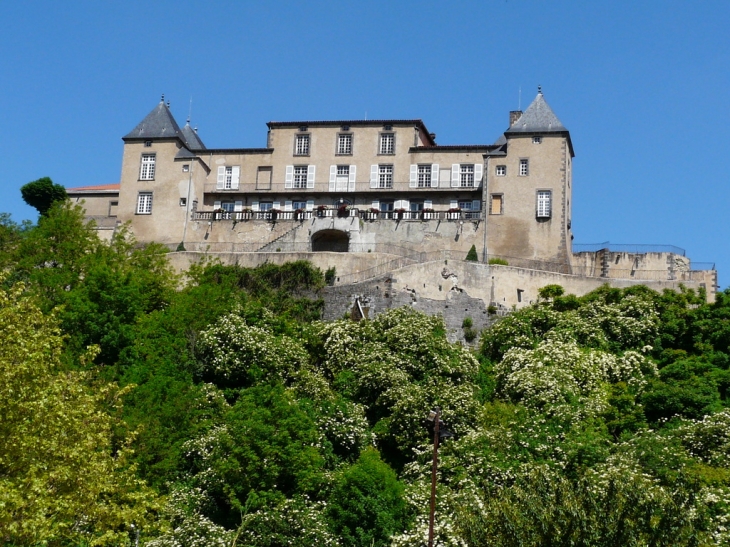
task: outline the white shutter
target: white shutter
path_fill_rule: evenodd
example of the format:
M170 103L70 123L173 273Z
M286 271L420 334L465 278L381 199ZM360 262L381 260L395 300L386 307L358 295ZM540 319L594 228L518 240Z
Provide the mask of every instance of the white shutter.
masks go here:
M238 200L234 202L234 212L241 212L243 209L243 202L242 200Z
M478 211L480 210L481 202L480 200L473 200L472 203L472 207L471 207L473 211Z
M401 202L402 204L402 200L394 200L394 210L400 209L402 207Z
M460 164L452 164L451 179L451 187L460 187Z
M292 165L287 165L286 167L285 182L285 188L293 188L293 182L294 166Z
M409 200L405 199L403 200L401 200L401 208L406 209L408 212L409 208Z
M433 204L432 200L424 200L424 209L431 209L433 208Z
M418 166L414 164L410 164L410 170L409 187L413 188L417 187L418 183Z
M432 164L431 169L431 187L436 189L439 185L439 164Z
M252 204L252 211L259 211L259 202L257 201L253 201Z
M356 165L350 165L349 169L348 190L350 192L354 192L355 190L356 176Z
M217 210L221 208L221 201L215 201L214 204L214 210Z
M378 186L378 165L371 165L370 182L370 187L373 188L377 188Z
M285 202L284 211L292 211L292 201L288 200L286 201Z
M329 191L333 193L336 189L336 185L337 167L336 165L331 165L330 167L329 184Z
M222 189L224 188L225 178L225 166L219 166L218 169L217 180L217 184L216 188L218 189Z
M483 169L483 164L479 163L480 164L475 164L474 169L474 186L478 186L481 181L482 177Z
M372 204L372 208L377 209L381 208L380 207L380 203L379 200L373 200Z
M313 189L315 184L315 165L309 165L307 171L307 188Z
M456 200L451 200L450 203L450 208L454 209L457 208L458 208L458 201Z
M314 200L307 200L306 205L306 210L308 211L312 211L314 207Z
M232 169L232 183L231 188L234 189L238 189L239 187L240 173L240 166L233 166Z
M273 204L272 208L276 209L280 209L281 207L280 202L278 201L274 201Z

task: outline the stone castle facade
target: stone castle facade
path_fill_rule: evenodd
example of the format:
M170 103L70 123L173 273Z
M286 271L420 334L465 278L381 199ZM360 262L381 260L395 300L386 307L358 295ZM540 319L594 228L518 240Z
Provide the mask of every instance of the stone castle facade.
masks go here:
M87 215L96 220L101 235L110 236L121 223L128 223L139 242L156 241L178 251L173 258L182 268L201 253L215 253L224 260L247 264L305 258L324 268L336 266L338 285L361 283L399 272L398 277L409 280L409 292L423 284L422 268L431 263L441 276L443 265L463 260L473 246L479 261L460 283L485 302L505 308L525 305L536 298L536 285L527 282L520 288L520 271L554 275L567 290L580 293L590 284L643 282L660 288L679 284L706 289L711 299L717 282L713 271L694 272L689 261L671 252L616 253L609 249L573 253L571 216L573 147L569 131L563 126L540 91L526 110L509 112L509 125L494 144L440 144L421 120L358 120L269 122L264 148L207 148L189 122L180 128L164 99L125 137L120 184L68 189L71 200L84 201ZM504 292L490 281L503 278ZM435 283L445 295L444 283ZM407 271L421 272L412 278Z

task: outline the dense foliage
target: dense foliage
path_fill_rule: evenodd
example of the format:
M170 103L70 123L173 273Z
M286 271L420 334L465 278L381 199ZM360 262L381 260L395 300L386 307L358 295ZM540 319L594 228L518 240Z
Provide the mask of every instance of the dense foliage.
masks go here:
M0 215L0 537L5 545L129 545L140 530L140 544L154 546L421 546L427 535L432 445L423 417L438 404L455 439L441 445L436 533L439 546L517 546L730 545L730 292L720 293L712 305L690 290L660 294L639 286L622 290L605 287L579 298L555 286L544 287L537 304L508 315L482 334L477 352L447 342L444 321L403 307L364 321L320 322L325 274L304 261L249 269L212 262L195 266L181 278L169 267L162 246L138 246L123 228L109 244L99 241L77 207L56 202L35 226L19 225Z

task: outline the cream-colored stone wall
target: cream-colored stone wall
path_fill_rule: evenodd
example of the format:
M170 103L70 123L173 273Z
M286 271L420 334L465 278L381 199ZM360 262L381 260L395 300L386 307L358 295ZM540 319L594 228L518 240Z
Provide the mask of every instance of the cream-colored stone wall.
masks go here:
M570 179L570 153L566 138L561 135L544 134L540 144L533 143L532 136L509 136L506 157L490 157L488 161L486 193L488 204L492 195L503 195L502 213L488 215L488 251L490 255L506 257L532 258L553 262L570 264L571 242L567 226L570 219L571 188L567 184ZM552 192L551 215L548 219L536 218L537 190L548 190ZM520 176L520 159L528 159L528 176ZM497 176L497 166L506 165L506 176Z

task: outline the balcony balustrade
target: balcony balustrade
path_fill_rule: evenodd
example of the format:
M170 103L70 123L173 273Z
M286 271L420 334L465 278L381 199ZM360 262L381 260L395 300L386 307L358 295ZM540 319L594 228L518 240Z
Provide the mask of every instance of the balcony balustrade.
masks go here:
M351 208L344 211L332 208L307 211L280 211L276 210L260 211L239 211L235 212L221 211L193 211L192 216L192 221L270 221L302 221L314 218L342 218L359 217L366 221L389 220L420 221L443 220L447 221L470 220L478 221L483 219L482 211L465 210L461 211L435 211L431 212L417 211L382 211L376 212Z

